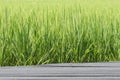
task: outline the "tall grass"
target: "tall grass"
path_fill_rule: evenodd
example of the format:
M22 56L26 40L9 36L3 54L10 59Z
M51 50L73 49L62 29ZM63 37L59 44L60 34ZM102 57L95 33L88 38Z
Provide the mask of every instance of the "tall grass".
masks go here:
M112 0L68 0L24 0L26 1L18 0L7 0L3 1L0 1L0 62L1 66L25 65L34 65L38 64L55 63L68 63L91 62L114 61L118 61L120 58L119 54L120 52L120 9L119 11L120 6L118 6L120 2L119 0L114 0L112 3Z

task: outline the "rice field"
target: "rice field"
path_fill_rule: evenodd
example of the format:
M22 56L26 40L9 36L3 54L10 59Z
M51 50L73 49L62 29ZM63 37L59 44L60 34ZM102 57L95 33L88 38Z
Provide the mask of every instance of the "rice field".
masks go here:
M118 0L0 0L0 65L3 66L7 66L30 65L35 65L51 63L70 63L91 62L100 62L119 61L120 59L120 5L119 7L120 1Z

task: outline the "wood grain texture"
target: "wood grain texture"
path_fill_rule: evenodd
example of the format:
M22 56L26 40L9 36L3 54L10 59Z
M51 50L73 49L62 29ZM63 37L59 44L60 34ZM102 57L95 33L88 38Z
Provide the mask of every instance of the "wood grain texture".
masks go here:
M120 62L112 62L108 63L70 63L64 64L66 63L62 64L49 64L43 65L29 66L25 66L9 67L0 67L0 80L120 80Z

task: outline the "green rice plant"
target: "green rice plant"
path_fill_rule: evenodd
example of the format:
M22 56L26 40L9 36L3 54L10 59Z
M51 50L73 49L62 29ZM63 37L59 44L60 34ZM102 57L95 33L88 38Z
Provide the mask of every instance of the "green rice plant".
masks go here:
M120 2L119 0L113 0L115 1L109 0L6 0L2 1L0 0L0 65L3 66L7 66L30 65L35 65L51 63L69 63L92 62L100 62L115 61L119 61L120 59L119 55L120 51L120 12L119 8L120 8L119 4Z

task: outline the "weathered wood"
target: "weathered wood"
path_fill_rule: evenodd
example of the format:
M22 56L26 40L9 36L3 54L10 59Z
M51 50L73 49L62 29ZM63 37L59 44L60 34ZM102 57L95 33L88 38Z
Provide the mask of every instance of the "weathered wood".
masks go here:
M118 77L4 77L0 78L2 80L120 80L120 78Z
M32 66L28 66L24 67L26 66L12 67L1 67L0 70L0 80L120 80L120 63L118 62L113 62L109 63L82 63L76 64L78 63L74 64L70 63L71 64L50 64L42 65Z

